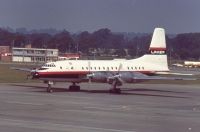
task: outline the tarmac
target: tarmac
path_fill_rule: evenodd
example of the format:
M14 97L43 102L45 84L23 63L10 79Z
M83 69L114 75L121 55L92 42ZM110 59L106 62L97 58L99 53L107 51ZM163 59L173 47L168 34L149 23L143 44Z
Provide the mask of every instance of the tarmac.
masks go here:
M56 84L53 93L46 93L46 85L41 83L19 83L15 84L0 84L0 131L3 132L200 132L200 85L195 85L159 84L133 84L123 85L122 94L117 95L108 93L109 85L105 84L86 83L80 84L82 90L79 92L71 92L66 89L70 85L66 83Z

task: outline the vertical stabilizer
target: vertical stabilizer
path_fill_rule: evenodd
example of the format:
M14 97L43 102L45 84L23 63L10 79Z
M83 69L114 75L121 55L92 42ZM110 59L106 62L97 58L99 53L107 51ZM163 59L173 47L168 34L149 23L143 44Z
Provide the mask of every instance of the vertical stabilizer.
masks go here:
M162 28L155 28L152 38L149 50L150 50L151 53L161 53L161 54L166 52L166 45L165 34L165 30Z
M152 38L149 49L150 54L149 54L144 57L146 62L151 63L151 64L155 66L154 67L155 71L169 71L168 66L167 56L166 51L166 47L165 30L162 28L155 28L155 30L154 30Z
M166 47L165 30L162 28L155 28L150 45L149 49L149 53L139 58L137 58L137 62L138 64L143 63L148 66L149 69L148 70L156 72L165 72L169 71L168 64L167 56L166 51Z

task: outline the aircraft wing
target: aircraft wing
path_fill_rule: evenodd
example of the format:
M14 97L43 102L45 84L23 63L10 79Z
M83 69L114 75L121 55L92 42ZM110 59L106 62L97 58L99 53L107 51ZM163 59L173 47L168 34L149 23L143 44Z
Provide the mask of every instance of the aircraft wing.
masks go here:
M194 78L175 77L170 77L154 76L149 76L139 72L119 72L119 73L115 75L108 78L109 81L111 82L115 80L116 81L123 83L123 82L132 83L143 81L154 80L198 80Z
M33 70L28 68L24 68L14 67L10 67L11 69L16 70L28 72L32 72Z

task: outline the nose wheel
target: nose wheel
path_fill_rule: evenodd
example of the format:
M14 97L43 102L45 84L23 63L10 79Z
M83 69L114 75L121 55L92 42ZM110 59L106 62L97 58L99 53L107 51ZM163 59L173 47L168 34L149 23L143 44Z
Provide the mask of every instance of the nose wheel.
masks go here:
M48 84L48 86L46 90L48 93L52 93L53 91L51 85L52 84Z
M52 93L53 91L52 87L53 83L54 82L48 81L48 86L46 90L47 93Z

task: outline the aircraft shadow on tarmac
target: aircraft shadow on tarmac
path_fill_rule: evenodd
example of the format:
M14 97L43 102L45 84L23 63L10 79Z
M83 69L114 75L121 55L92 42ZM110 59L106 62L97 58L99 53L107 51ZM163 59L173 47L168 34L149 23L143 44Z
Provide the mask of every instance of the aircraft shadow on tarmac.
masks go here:
M121 94L115 94L118 95L129 95L146 96L162 97L177 98L189 98L189 97L173 95L169 95L169 93L176 94L182 94L187 92L180 92L168 90L164 90L152 89L148 88L150 89L140 88L123 88L120 90L122 90ZM30 85L14 84L10 84L13 86L23 87L27 87L35 89L43 89L39 91L33 91L36 92L40 92L44 93L46 88L45 86L34 86ZM80 92L91 93L106 94L110 93L109 90L94 90L81 89L81 90L77 92ZM76 91L71 91L67 89L69 88L60 88L56 87L51 89L53 89L53 92L74 92ZM150 92L154 92L154 93L150 93ZM153 94L155 93L156 91L156 94ZM166 93L166 95L163 94Z

